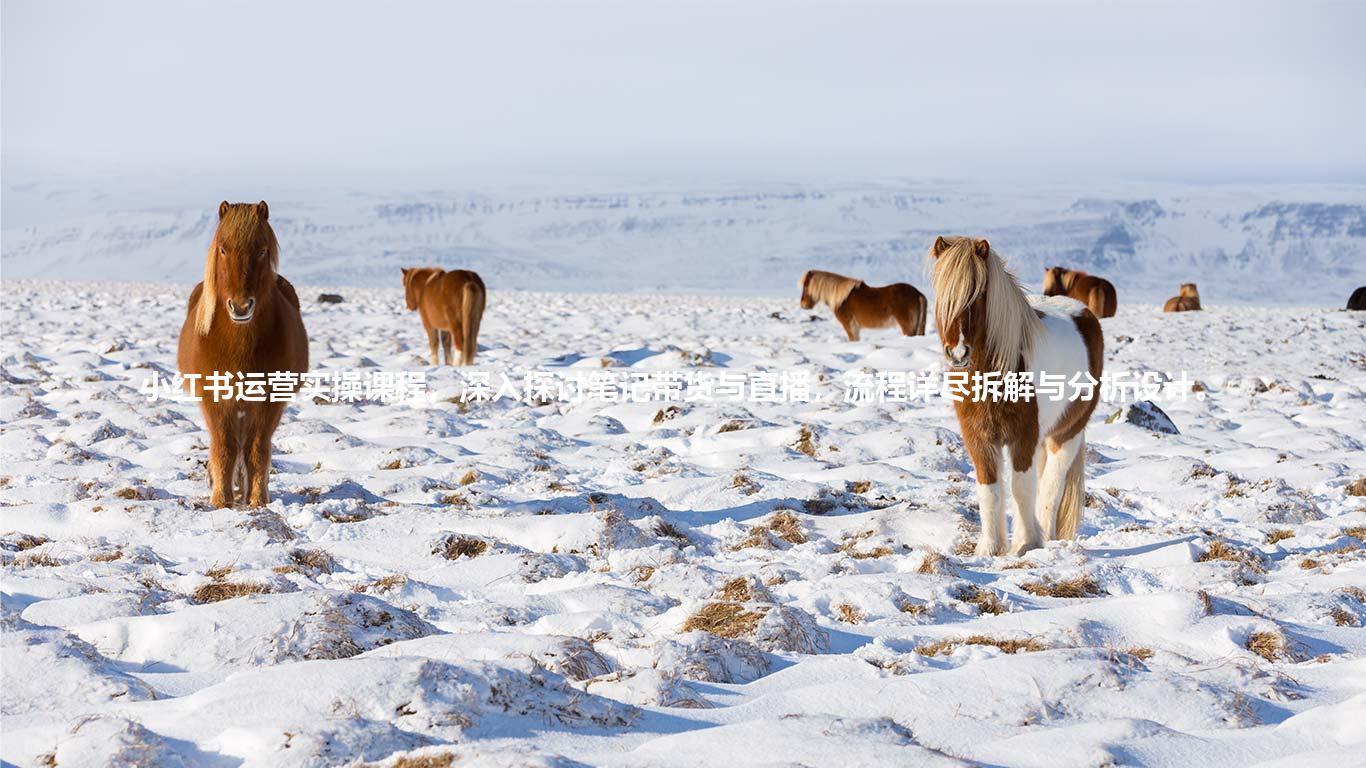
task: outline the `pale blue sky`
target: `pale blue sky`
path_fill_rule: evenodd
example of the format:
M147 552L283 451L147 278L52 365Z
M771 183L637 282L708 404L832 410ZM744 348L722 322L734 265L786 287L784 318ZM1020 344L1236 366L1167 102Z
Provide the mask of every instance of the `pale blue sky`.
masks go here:
M1366 179L1366 103L1359 78L1366 69L1366 2L1118 2L776 2L771 0L572 2L90 2L3 0L3 169L21 176L56 168L94 173L230 176L270 173L294 182L373 179L441 182L505 172L716 177L906 176L1059 181L1116 178L1192 180Z

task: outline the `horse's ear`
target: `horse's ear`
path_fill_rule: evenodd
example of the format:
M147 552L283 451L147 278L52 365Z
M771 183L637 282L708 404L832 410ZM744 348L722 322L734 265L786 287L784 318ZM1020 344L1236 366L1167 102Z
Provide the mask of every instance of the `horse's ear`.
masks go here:
M258 202L256 206L258 215L262 221L268 221L269 211L267 203L263 200Z
M225 200L220 203L219 210L219 217L221 221L230 208L230 204Z
M948 243L943 236L938 236L935 241L932 247L932 255L937 258L948 248Z
M978 239L974 245L974 254L980 258L986 258L990 251L990 246L987 240L983 239Z

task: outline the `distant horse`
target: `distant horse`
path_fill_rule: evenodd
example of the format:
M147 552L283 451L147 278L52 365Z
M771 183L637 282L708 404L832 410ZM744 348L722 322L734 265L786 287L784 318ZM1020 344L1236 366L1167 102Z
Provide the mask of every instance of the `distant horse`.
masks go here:
M895 322L905 336L924 335L927 315L927 300L919 290L906 283L896 283L881 287L873 287L859 280L824 271L812 270L805 272L800 280L802 309L812 309L817 302L823 302L831 308L844 329L850 341L859 341L861 328L884 328Z
M1097 318L1106 318L1114 316L1117 310L1117 297L1115 288L1108 280L1079 271L1054 266L1045 270L1042 293L1046 296L1066 296L1083 302Z
M1180 286L1179 295L1168 299L1164 305L1163 312L1172 312L1197 311L1202 309L1196 283L1185 283Z
M1356 290L1351 294L1346 308L1347 310L1358 311L1366 310L1366 286L1356 288Z
M951 368L971 376L976 372L1030 372L1037 384L1041 371L1067 378L1088 372L1099 381L1102 373L1103 340L1100 322L1087 307L1069 298L1027 297L1014 277L985 240L963 237L937 238L931 249L936 321L941 342ZM976 551L980 555L999 555L1006 552L1005 473L1013 470L1010 487L1016 506L1016 523L1010 552L1017 554L1042 546L1046 539L1076 537L1085 497L1085 426L1098 401L1095 389L1085 397L1057 399L1047 396L1010 401L988 397L976 403L970 395L954 403L965 445L976 469L982 528Z
M219 222L208 252L203 281L192 290L178 345L179 372L199 374L203 383L214 372L231 374L287 372L302 374L308 370L308 342L300 311L300 302L292 285L278 273L279 246L268 220L268 204L230 204L225 201L219 206ZM212 505L229 508L239 499L255 507L269 504L268 486L272 436L285 410L286 402L213 401L200 390L200 407L211 437L208 467Z
M460 365L472 365L475 359L479 329L486 302L486 288L480 276L469 270L446 271L435 267L402 268L406 305L408 310L418 310L429 340L431 365L439 365L438 346L443 350L447 365L454 365L452 341L461 354Z

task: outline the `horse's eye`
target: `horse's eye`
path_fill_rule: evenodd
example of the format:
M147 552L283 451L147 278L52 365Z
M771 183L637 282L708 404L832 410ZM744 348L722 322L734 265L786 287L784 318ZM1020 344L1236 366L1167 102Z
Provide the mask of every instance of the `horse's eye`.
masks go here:
M218 252L220 256L224 256L226 255L226 251L224 247L219 245Z

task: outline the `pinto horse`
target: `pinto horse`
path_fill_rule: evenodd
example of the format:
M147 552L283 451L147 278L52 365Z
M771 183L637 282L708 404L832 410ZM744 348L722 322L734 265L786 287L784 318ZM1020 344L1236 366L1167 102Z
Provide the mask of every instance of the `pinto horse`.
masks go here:
M800 280L802 309L811 309L820 301L830 307L843 327L850 341L859 341L861 328L883 328L896 323L905 336L924 335L927 311L926 297L917 289L907 283L896 283L880 287L869 286L863 281L824 271L812 270L805 272Z
M438 346L443 350L447 365L455 365L452 355L452 341L461 354L460 365L472 365L475 359L479 329L486 302L486 288L480 276L473 271L465 270L446 271L435 267L402 268L406 307L418 311L428 337L432 366L439 365Z
M986 240L963 237L938 237L931 248L936 322L944 352L953 371L1030 373L1038 383L1042 372L1067 378L1088 372L1098 381L1102 373L1103 339L1100 322L1086 306L1069 298L1028 297ZM1085 426L1096 406L1098 393L1093 388L1088 397L1071 399L1029 398L1015 401L964 398L954 404L965 446L976 469L982 528L976 551L980 556L1006 553L1005 476L1010 474L1010 490L1016 505L1016 522L1010 550L1014 555L1042 546L1047 539L1076 537L1085 498Z
M1046 296L1066 296L1080 301L1087 306L1097 318L1106 318L1114 316L1117 310L1117 295L1113 284L1104 278L1096 277L1080 271L1066 269L1062 267L1050 267L1045 270L1042 293Z
M209 248L203 281L194 287L178 342L178 368L182 374L198 374L204 382L212 373L238 374L288 372L303 374L308 370L308 338L300 314L300 302L292 285L278 274L279 244L268 222L268 204L230 204L224 200L219 207L219 223ZM271 438L282 417L286 402L250 402L241 400L212 401L201 393L194 393L193 380L186 381L192 394L201 394L200 407L210 434L209 473L211 503L217 507L231 507L239 498L254 507L269 504L268 481L271 460Z
M1163 312L1169 312L1198 311L1202 309L1197 286L1193 283L1185 283L1180 286L1178 295L1167 300L1164 305Z

